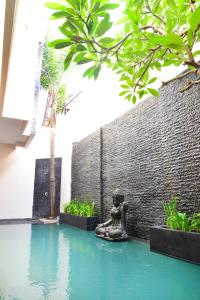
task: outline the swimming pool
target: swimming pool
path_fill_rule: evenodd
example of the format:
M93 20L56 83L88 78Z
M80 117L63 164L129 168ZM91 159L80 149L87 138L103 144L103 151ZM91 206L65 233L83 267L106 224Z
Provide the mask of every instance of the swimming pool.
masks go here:
M119 242L114 243L96 238L93 232L88 232L72 227L64 225L0 225L0 300L32 300L45 299L60 300L64 299L75 300L149 300L200 300L200 266L192 264L150 252L148 244L137 241Z

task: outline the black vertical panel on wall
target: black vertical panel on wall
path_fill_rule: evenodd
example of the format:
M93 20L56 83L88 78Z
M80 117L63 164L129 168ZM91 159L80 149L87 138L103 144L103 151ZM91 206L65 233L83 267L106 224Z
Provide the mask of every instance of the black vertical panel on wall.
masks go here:
M101 215L101 222L103 222L104 210L104 203L103 196L104 198L103 191L103 131L101 127L100 129L100 199Z
M33 201L33 209L32 213L33 217L49 217L50 215L50 176L49 172L50 168L50 159L36 159L35 170L34 192ZM56 215L58 215L60 210L60 199L61 177L61 169L62 159L60 158L55 158L55 166L56 188Z
M129 111L76 144L76 148L73 152L72 177L72 195L80 195L83 190L89 190L91 195L95 198L99 206L99 214L103 213L103 220L109 219L112 202L112 193L115 188L119 187L124 194L129 206L128 217L128 234L148 239L150 226L164 223L163 202L176 195L178 200L178 209L187 212L189 215L200 210L200 96L200 87L196 86L184 93L177 92L186 84L186 79L172 82L160 88L160 98L149 97Z

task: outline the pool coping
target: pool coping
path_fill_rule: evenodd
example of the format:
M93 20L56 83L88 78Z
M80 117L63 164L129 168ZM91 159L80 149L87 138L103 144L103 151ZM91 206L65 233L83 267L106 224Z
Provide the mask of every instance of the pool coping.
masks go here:
M35 224L35 225L39 224L43 224L45 223L40 220L41 219L33 218L16 218L14 219L0 219L0 225L12 225L29 224Z

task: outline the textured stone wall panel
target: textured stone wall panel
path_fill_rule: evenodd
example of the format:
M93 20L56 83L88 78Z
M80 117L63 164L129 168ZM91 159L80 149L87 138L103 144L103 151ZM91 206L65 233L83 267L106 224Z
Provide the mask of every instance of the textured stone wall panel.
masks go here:
M101 166L100 157L100 128L96 132L82 140L81 143L73 143L72 166L72 172L71 195L71 199L76 198L82 200L87 197L90 202L94 201L96 205L98 214L100 217L101 213L100 190L101 189L100 184L101 184L100 177L100 164Z
M195 87L183 94L177 92L184 84L186 80L180 80L161 87L159 99L151 97L145 100L128 112L102 128L102 143L98 131L78 143L73 152L72 181L72 190L74 194L86 191L94 198L99 208L101 198L104 204L103 209L103 219L107 220L112 204L112 191L118 186L125 195L125 200L129 203L128 220L128 233L142 238L149 238L149 227L155 224L163 224L164 218L162 203L176 194L179 204L178 208L190 214L200 210L200 110L199 87ZM100 155L103 160L100 162Z

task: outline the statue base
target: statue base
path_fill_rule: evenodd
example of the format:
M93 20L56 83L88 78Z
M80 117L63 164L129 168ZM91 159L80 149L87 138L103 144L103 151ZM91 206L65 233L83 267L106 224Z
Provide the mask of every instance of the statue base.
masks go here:
M127 241L128 240L128 236L124 237L116 238L111 238L107 236L101 235L97 235L96 233L96 237L106 240L111 241Z

